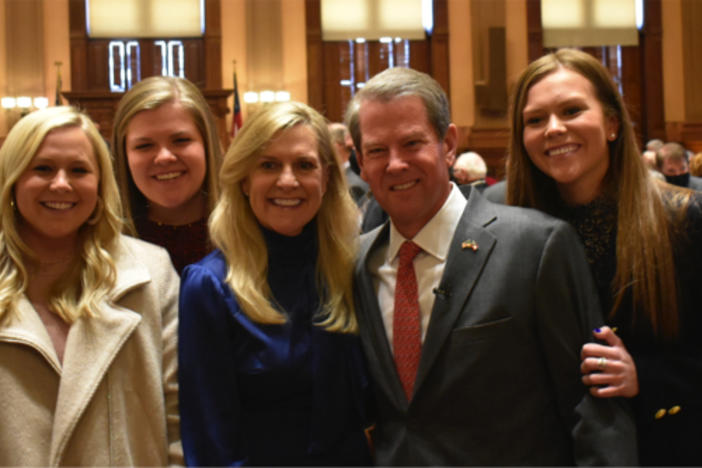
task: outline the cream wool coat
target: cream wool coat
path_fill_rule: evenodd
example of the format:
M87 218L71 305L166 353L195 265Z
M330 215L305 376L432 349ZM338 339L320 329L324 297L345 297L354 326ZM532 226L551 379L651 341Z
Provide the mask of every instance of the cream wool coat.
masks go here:
M121 235L119 246L113 254L118 274L111 300L104 303L95 318L80 318L71 326L66 343L63 366L59 362L50 338L40 318L26 298L21 299L14 320L5 320L0 326L0 465L67 466L154 465L182 464L179 424L177 379L177 305L179 280L164 249Z

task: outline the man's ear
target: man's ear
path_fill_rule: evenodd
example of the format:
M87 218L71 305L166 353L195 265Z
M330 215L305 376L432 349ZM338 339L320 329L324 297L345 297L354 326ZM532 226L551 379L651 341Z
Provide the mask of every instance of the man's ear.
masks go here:
M457 128L455 124L451 123L448 128L445 136L442 143L443 148L445 152L445 158L447 167L451 167L455 161L456 157L458 138Z

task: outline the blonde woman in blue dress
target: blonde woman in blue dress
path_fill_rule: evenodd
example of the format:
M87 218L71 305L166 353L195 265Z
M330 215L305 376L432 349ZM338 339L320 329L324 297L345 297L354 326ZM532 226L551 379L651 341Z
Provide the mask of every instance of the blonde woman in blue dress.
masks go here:
M358 237L358 210L350 196L332 146L325 119L313 109L301 103L270 104L248 120L225 156L220 175L221 197L210 218L210 233L217 250L183 272L181 289L179 347L182 430L187 465L363 465L371 463L364 428L368 422L367 403L369 384L359 342L352 293L352 272Z

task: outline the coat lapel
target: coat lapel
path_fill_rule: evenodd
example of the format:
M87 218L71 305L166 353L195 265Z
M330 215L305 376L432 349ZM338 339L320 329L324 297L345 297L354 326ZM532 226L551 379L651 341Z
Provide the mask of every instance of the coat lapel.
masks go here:
M405 395L396 370L393 354L389 344L376 293L367 263L371 252L378 246L388 242L389 232L389 223L385 223L382 227L368 234L364 239L361 251L360 260L357 264L357 286L362 303L358 304L359 316L361 316L361 333L372 348L372 353L368 353L370 360L376 361L379 372L373 376L376 384L398 405L407 405Z
M50 460L51 465L59 464L64 450L82 414L87 407L115 357L142 319L140 314L116 305L119 298L129 291L150 281L150 273L128 252L121 250L116 263L118 274L117 283L109 300L103 301L95 317L84 317L78 320L71 326L67 339L63 365L63 372L55 411L51 445Z
M61 367L53 344L46 328L38 314L28 300L23 296L19 301L17 305L17 314L8 321L6 326L0 327L0 341L10 342L28 346L36 350L39 354L43 356L56 372L59 376L61 373Z
M496 242L495 237L484 228L497 218L487 202L478 195L472 193L453 236L442 278L435 292L435 299L421 356L417 377L415 383L415 394L427 376L435 360L458 318L464 309L465 304L476 285L485 264L488 260Z

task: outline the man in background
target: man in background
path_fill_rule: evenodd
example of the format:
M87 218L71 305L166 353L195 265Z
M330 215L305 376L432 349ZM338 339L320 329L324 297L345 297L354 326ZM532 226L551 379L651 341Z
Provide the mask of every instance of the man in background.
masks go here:
M363 207L369 188L368 186L351 167L350 160L355 152L352 139L346 126L342 123L330 123L328 126L331 134L334 147L340 162L343 166L344 172L351 196L359 207Z
M663 175L668 183L698 191L702 191L702 178L697 177L690 175L688 154L687 150L679 143L671 142L663 145L657 152L657 161L658 169Z
M481 156L477 152L468 151L459 155L453 165L453 176L457 184L461 185L466 184L470 184L481 192L487 187L486 179L487 171L487 165Z

